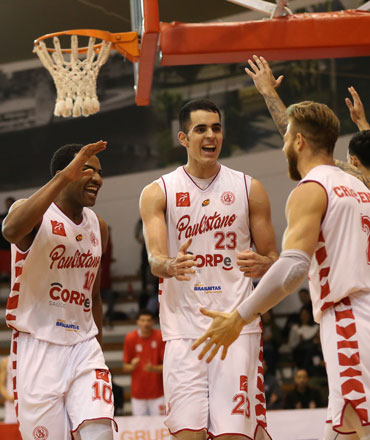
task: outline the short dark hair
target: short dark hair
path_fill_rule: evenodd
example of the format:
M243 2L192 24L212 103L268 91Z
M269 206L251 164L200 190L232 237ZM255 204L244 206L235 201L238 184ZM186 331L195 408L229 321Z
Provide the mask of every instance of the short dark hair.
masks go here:
M207 99L195 99L186 103L181 109L179 113L179 122L180 130L186 133L188 129L189 124L191 120L191 113L198 110L202 110L211 112L218 113L221 122L221 114L219 109L214 102Z
M332 154L340 131L340 123L337 117L331 109L327 105L311 101L305 101L291 105L287 110L287 116L293 123L293 127L296 132L300 132L303 136L307 137L311 142L312 147L317 151L324 151L329 154Z
M348 148L349 155L353 156L354 154L358 158L362 165L367 168L370 168L370 130L363 130L354 135L351 139Z
M153 312L148 309L140 309L138 313L137 314L137 319L141 318L140 317L144 315L147 316L151 316L152 319L154 319L154 315Z
M82 144L68 144L61 147L55 151L52 157L50 164L50 170L52 178L56 173L56 172L64 169L73 159L76 154L80 151L83 146Z

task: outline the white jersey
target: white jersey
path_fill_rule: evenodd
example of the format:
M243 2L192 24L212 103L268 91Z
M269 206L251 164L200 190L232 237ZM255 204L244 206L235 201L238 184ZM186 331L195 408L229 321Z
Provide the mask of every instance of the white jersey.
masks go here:
M186 171L184 167L179 167L174 171L162 177L167 201L166 218L169 256L175 257L180 246L192 237L192 243L188 251L196 256L196 272L189 281L178 281L174 278L165 279L159 284L160 318L163 339L168 340L180 338L198 338L210 326L210 319L200 314L200 307L227 312L233 311L252 292L252 279L243 276L236 264L237 253L251 248L252 242L249 225L249 204L248 199L252 178L221 165L219 172L205 189L201 189ZM260 331L260 324L258 320L243 328L243 333Z
M370 284L370 193L366 186L358 179L333 166L322 165L313 168L300 183L312 181L317 182L326 190L328 202L327 209L321 227L318 243L311 261L309 276L309 282L315 320L319 323L323 311L353 293L360 291L368 291Z
M16 330L29 333L36 339L63 345L72 345L95 336L98 332L92 314L92 289L100 263L102 250L99 220L94 212L87 208L83 208L83 221L77 225L62 212L53 202L44 215L39 229L29 249L25 253L12 244L12 267L11 292L7 304L6 317L7 325Z

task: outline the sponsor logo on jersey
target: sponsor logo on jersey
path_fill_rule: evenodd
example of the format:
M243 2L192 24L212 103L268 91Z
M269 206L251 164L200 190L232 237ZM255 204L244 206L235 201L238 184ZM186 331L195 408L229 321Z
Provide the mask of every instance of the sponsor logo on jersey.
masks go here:
M176 206L179 207L190 207L190 196L189 192L179 192L181 193L176 193Z
M78 234L75 238L76 238L76 241L81 241L83 237L82 238L82 234Z
M110 382L109 379L109 370L105 369L96 369L96 379L98 380L102 380L108 383Z
M63 320L59 319L56 322L56 326L58 327L62 327L69 331L79 331L80 329L78 325L67 323Z
M176 225L176 229L178 230L178 240L182 240L184 234L184 238L188 238L211 231L219 229L231 227L237 218L236 214L222 216L216 211L212 216L203 215L199 223L191 224L191 219L190 215L185 215L181 217L178 221Z
M217 293L222 293L222 287L218 285L212 286L207 286L203 284L195 284L194 287L194 291L208 294Z
M202 207L208 206L210 203L210 199L207 199L202 202Z
M33 431L33 438L36 440L44 440L48 439L48 433L49 435L47 428L43 426L37 426Z
M63 285L57 282L52 283L49 291L49 295L52 301L48 301L50 305L66 308L60 304L74 304L78 306L83 307L83 312L90 312L90 299L83 293L76 290L68 289L63 287Z
M235 195L230 191L225 191L221 196L221 202L226 205L230 205L234 203L235 201Z
M240 378L240 391L243 391L248 392L248 377L245 375L241 375Z
M90 239L93 246L96 247L98 246L99 242L98 238L96 236L93 231L92 231L90 235Z
M195 258L196 265L198 268L207 267L217 267L221 264L222 264L221 268L224 270L228 271L233 269L232 262L231 258L227 256L225 257L221 254L207 254L203 255L196 255Z
M93 256L91 250L84 252L77 250L74 255L65 255L66 251L66 246L62 245L58 245L50 252L49 256L51 260L50 269L53 269L54 265L58 269L81 268L94 268L99 266L101 257L99 256Z
M66 233L65 230L64 225L62 222L54 221L56 220L51 220L52 229L52 233L55 235L63 236L66 237Z

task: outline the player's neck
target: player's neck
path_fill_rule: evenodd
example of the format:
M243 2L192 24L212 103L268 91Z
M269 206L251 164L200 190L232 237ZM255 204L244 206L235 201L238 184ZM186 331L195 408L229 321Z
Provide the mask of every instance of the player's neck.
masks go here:
M82 212L83 208L80 204L76 204L71 201L66 199L62 197L60 197L55 200L55 203L63 213L75 223L78 224L82 221Z
M310 159L311 160L302 161L302 163L298 164L298 170L303 178L314 168L318 166L323 165L335 166L334 160L332 156L317 156Z
M216 175L218 172L220 168L220 164L218 163L217 162L211 165L200 166L199 164L192 164L188 162L184 167L187 173L192 176L201 179L207 179L212 177Z

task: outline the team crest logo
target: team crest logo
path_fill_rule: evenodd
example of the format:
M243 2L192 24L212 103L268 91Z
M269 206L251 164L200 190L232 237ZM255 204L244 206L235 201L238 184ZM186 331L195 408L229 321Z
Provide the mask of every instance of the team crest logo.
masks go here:
M33 431L33 436L35 440L44 440L48 439L48 430L43 426L37 426Z
M98 240L94 233L95 232L91 232L90 237L91 242L94 247L98 246ZM82 239L82 236L81 237Z
M245 375L241 375L240 378L240 391L243 391L248 392L248 377Z
M181 193L176 193L176 206L179 207L189 207L190 205L190 197L189 192L184 192L186 193L179 192Z
M230 191L225 191L221 196L221 202L226 205L230 205L234 203L235 201L235 195Z
M108 383L109 383L109 370L103 369L97 369L96 372L96 379L98 380L102 380Z
M75 238L76 238L76 241L81 241L83 237L82 238L82 234L78 234Z
M210 199L207 199L202 202L202 207L208 206L210 203Z
M66 238L66 231L65 233L64 223L52 220L51 221L52 228L52 232L54 235L65 236Z

